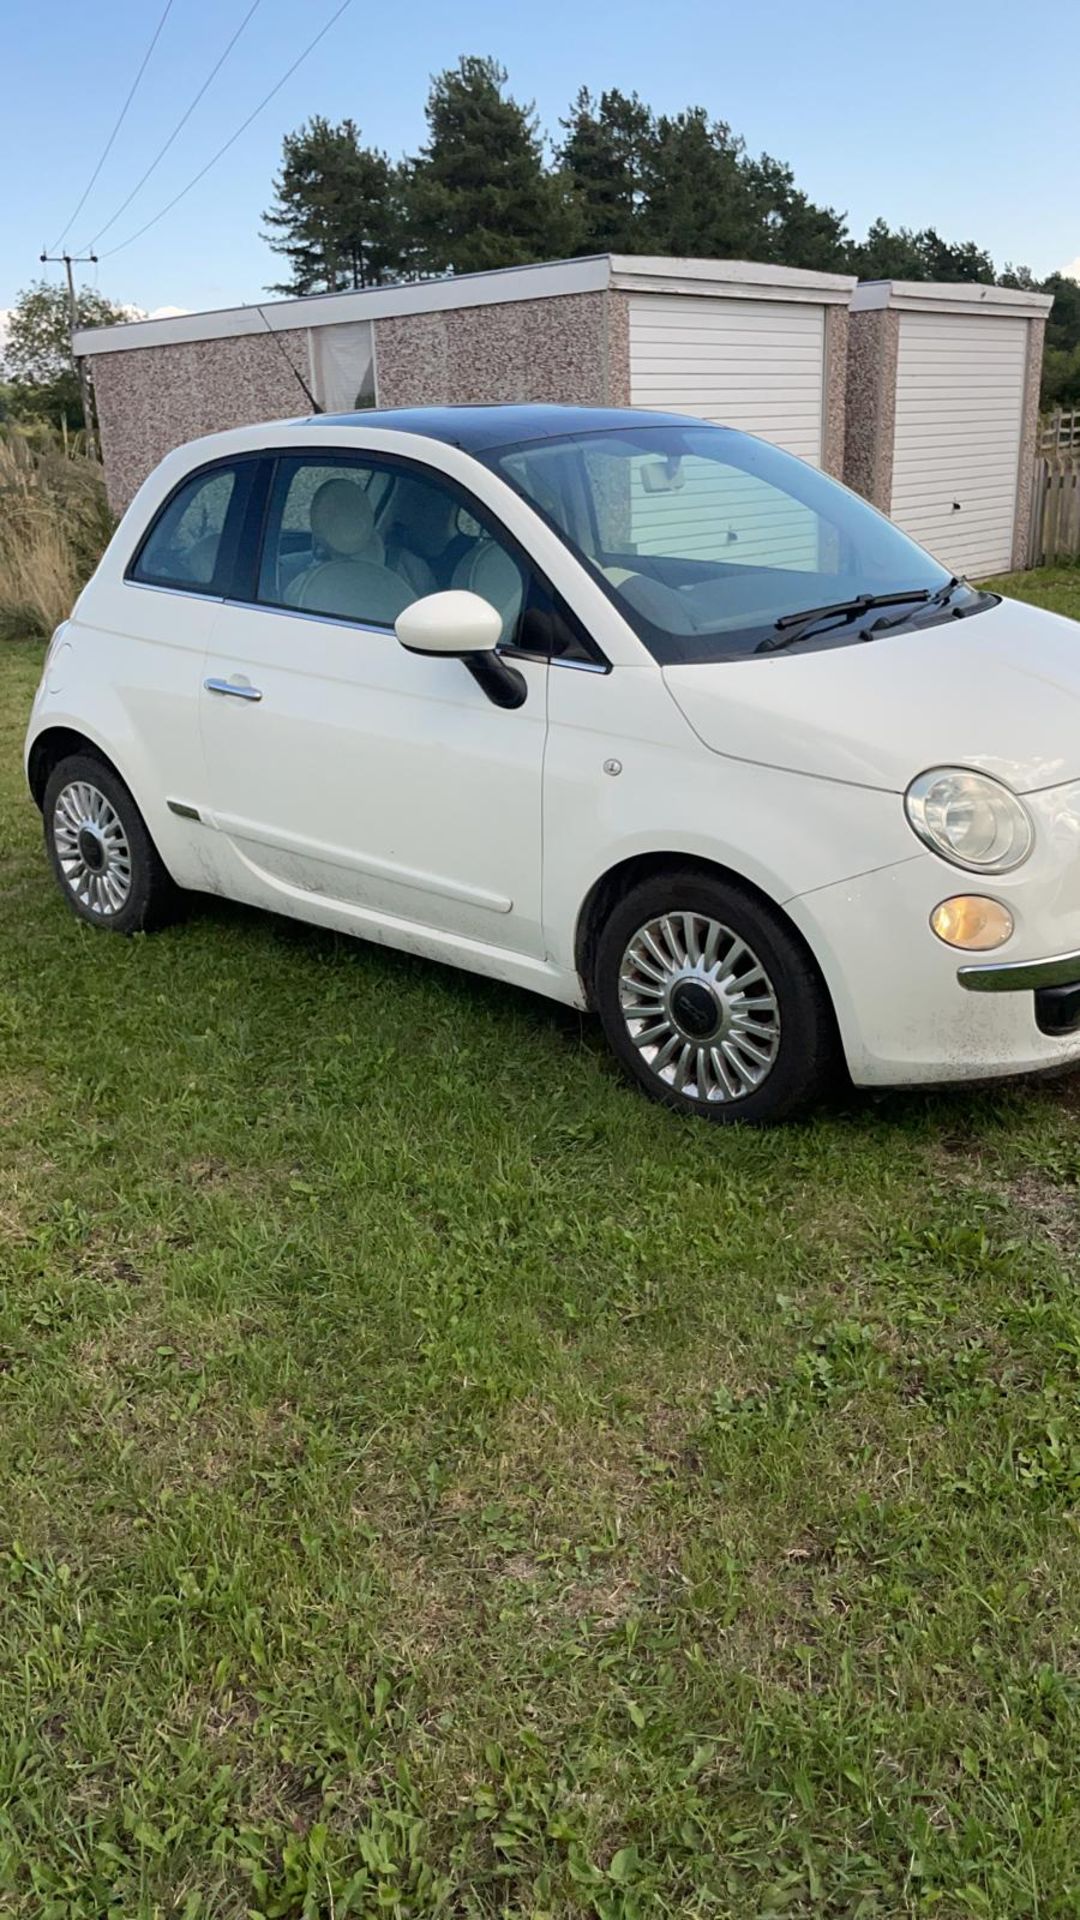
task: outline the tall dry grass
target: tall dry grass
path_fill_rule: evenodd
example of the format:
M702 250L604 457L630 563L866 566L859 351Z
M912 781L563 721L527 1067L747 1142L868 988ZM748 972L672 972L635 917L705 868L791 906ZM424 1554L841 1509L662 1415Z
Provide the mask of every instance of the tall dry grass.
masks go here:
M0 638L49 635L71 609L74 599L94 568L112 530L101 467L76 446L66 448L48 429L12 426L0 432Z

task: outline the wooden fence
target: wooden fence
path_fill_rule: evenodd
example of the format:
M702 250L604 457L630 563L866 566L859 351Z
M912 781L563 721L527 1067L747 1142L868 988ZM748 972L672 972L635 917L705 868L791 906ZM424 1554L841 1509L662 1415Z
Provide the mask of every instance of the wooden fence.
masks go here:
M1059 411L1041 421L1038 449L1034 462L1032 511L1027 564L1036 566L1080 558L1080 409Z
M1057 408L1052 413L1042 416L1040 421L1039 444L1040 451L1080 448L1080 408L1070 409Z

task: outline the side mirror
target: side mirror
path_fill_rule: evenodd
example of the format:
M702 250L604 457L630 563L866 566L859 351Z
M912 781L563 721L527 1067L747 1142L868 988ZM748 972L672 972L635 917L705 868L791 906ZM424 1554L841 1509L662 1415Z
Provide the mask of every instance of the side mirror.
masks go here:
M429 594L415 601L396 618L395 629L399 641L407 650L421 654L461 656L479 652L493 652L501 639L502 621L496 609L475 592L456 589Z
M516 708L526 699L527 685L523 675L496 652L502 635L502 619L494 606L472 591L452 589L423 596L401 612L396 619L395 630L399 643L410 652L422 655L460 658L490 700L499 707Z

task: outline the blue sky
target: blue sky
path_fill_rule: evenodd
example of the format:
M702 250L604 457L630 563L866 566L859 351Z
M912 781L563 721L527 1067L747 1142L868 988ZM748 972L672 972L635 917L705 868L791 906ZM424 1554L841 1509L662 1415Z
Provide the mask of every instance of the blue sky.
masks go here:
M106 260L104 253L158 211L231 134L331 14L340 0L262 0L229 60L144 191L101 242L97 279L103 293L144 308L224 306L260 296L278 267L258 235L284 133L314 112L356 118L368 140L397 155L421 144L427 79L463 52L494 53L508 68L516 96L532 100L552 133L579 85L637 90L659 110L700 103L743 135L749 146L788 160L808 192L845 210L857 235L880 213L893 224L935 225L946 238L977 240L999 260L1024 261L1040 274L1077 262L1080 251L1080 192L1070 127L1053 101L1054 76L1075 71L1080 50L1080 9L1074 0L1046 0L1028 9L996 0L906 0L903 8L850 0L544 0L537 7L473 0L464 9L426 0L389 5L357 0L216 169L145 237ZM5 34L4 112L0 124L0 310L37 274L40 248L55 241L85 186L160 14L164 0L60 0L35 0ZM82 245L110 218L196 92L251 0L176 0L124 125L67 244Z

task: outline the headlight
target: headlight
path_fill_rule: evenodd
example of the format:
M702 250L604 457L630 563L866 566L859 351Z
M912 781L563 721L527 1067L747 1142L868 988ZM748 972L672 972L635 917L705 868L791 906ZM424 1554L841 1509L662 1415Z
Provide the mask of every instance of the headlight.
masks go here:
M954 864L972 871L1002 873L1016 867L1028 857L1034 841L1034 829L1024 805L1005 785L987 775L957 768L935 768L916 776L905 793L905 809L910 826L929 848Z

